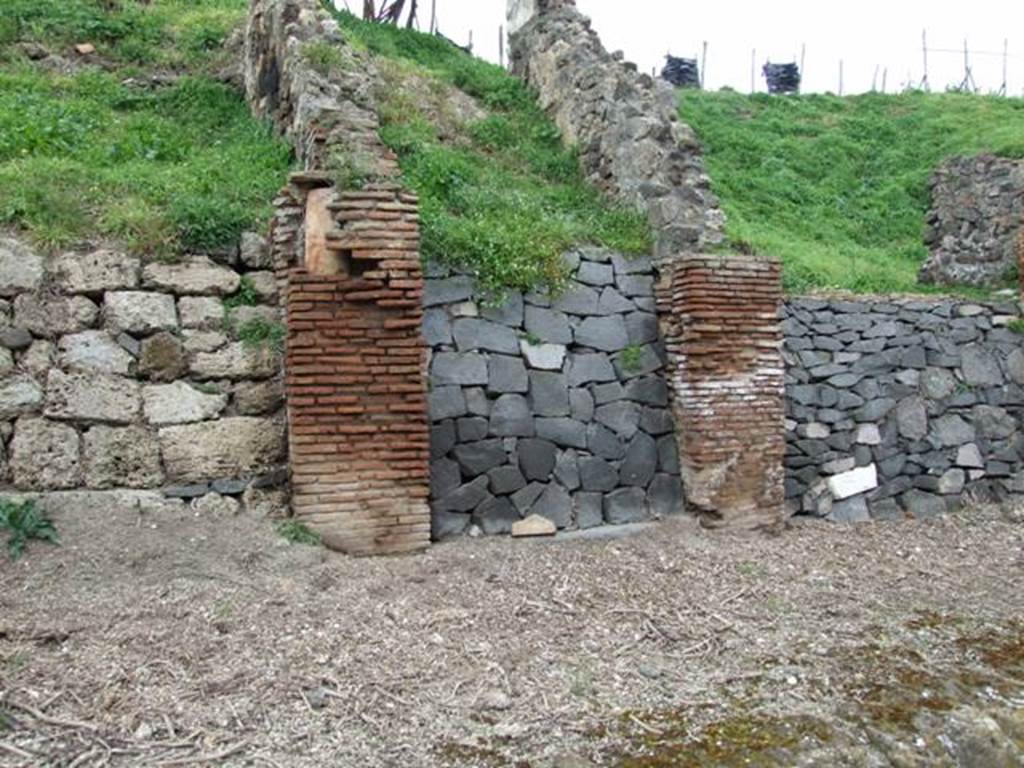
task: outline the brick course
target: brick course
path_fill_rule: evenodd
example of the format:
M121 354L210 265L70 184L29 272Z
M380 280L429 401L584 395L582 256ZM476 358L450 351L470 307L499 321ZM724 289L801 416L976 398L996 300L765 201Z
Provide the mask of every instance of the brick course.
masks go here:
M351 554L368 555L416 551L428 547L430 534L428 450L425 380L425 348L420 334L422 282L420 263L417 199L393 184L372 184L363 190L344 191L327 206L333 216L327 233L301 232L303 189L320 184L302 173L280 198L282 214L274 228L279 280L285 285L287 320L286 390L288 399L294 514L320 532L328 546ZM314 264L289 263L301 249L300 239L314 241L330 255ZM341 270L335 274L314 274L311 269Z
M784 521L784 377L778 309L782 299L780 262L752 257L685 254L666 266L659 288L659 308L671 364L669 378L676 421L686 501L708 526L775 531Z

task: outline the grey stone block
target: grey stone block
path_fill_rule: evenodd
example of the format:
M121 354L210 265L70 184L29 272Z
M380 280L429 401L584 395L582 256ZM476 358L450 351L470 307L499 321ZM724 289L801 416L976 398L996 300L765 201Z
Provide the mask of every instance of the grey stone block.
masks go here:
M628 297L644 297L653 295L653 277L638 275L617 276L616 284L621 293Z
M581 456L578 460L578 467L581 486L585 491L612 491L619 485L619 474L613 465L601 458L593 456Z
M649 435L658 436L672 432L674 428L673 418L667 409L661 408L644 407L641 415L640 424L640 428Z
M530 386L529 391L529 401L534 414L538 416L567 416L569 412L568 388L565 375L558 373L530 370L529 375Z
M485 418L490 415L491 405L483 388L475 387L470 387L463 390L466 399L467 409L468 413L474 416L480 416Z
M165 497L170 498L188 499L201 497L207 494L210 489L208 483L196 483L194 484L177 484L164 487L162 491Z
M519 338L511 328L494 322L477 318L458 318L453 325L453 335L457 348L462 352L481 350L506 354L514 355L519 353Z
M625 389L626 399L647 405L663 407L668 405L668 387L662 378L654 376L647 376L641 378L633 379L628 382Z
M657 446L655 440L643 432L638 432L632 439L627 447L626 453L619 470L619 476L621 484L628 486L646 487L650 482L655 472L657 464Z
M877 422L884 418L896 405L896 401L891 398L879 398L870 401L856 411L853 417L859 422Z
M471 519L469 514L450 511L442 509L433 509L431 515L431 539L437 541L463 534L469 526Z
M659 336L659 328L657 318L654 314L643 312L632 312L624 317L629 345L643 345L656 341Z
M487 473L490 483L490 491L496 495L505 495L516 492L526 486L526 480L518 468L511 465L504 465L491 470Z
M544 491L546 485L539 482L533 482L515 492L510 497L513 504L520 513L524 515L528 512L534 503Z
M455 490L461 484L461 473L457 463L449 459L441 459L430 462L430 486L431 498L441 498Z
M661 472L676 475L680 475L680 466L677 442L674 435L668 435L657 440L658 450L658 470Z
M583 449L587 448L587 425L580 421L564 417L556 417L544 418L536 418L535 424L537 436L551 441L560 446Z
M241 494L245 491L249 484L249 480L238 478L222 478L214 481L211 485L211 490L216 493L228 496Z
M449 345L453 343L451 325L445 310L440 308L432 308L424 311L422 323L422 332L426 344L433 347L443 345Z
M486 535L506 534L511 532L513 524L520 519L520 515L511 502L506 496L501 498L490 498L481 503L473 512L472 521L479 526Z
M516 328L522 326L524 314L524 304L522 292L509 289L498 304L486 304L480 308L480 315L485 319L511 327Z
M573 501L577 527L582 530L600 526L603 522L603 494L599 493L582 491L574 494Z
M866 499L861 495L838 501L833 503L831 511L827 516L830 521L845 523L866 522L871 519Z
M583 389L570 389L569 393L570 407L570 414L573 419L586 423L591 421L594 415L595 405L593 398L587 390Z
M1001 371L996 357L986 348L977 344L969 344L961 350L961 364L964 380L969 386L995 386L1003 383Z
M435 385L456 385L469 386L484 385L488 384L487 361L484 355L477 353L440 352L433 355L431 365L431 382Z
M975 428L956 414L947 414L936 419L932 420L928 440L935 448L950 448L972 443L975 439Z
M594 286L605 286L614 283L614 275L612 267L606 264L601 264L589 261L584 261L580 266L576 274L576 278L579 282Z
M656 474L651 482L647 495L650 511L657 516L663 517L684 512L684 501L682 485L679 476L667 474Z
M610 460L619 460L625 455L625 445L621 438L609 429L599 424L589 424L587 430L588 449L597 456Z
M938 496L917 489L908 491L902 495L900 500L904 509L913 517L917 519L927 519L936 517L946 512L946 505L944 500Z
M491 434L504 437L532 437L535 433L534 417L526 398L517 394L503 394L495 401L491 409L489 430Z
M456 432L454 420L447 420L441 422L432 424L430 428L430 455L432 459L440 458L448 453L454 446L456 442Z
M422 302L424 307L430 307L443 304L448 304L470 299L473 294L473 280L468 276L455 276L450 278L438 279L428 279L424 281L424 286Z
M572 523L572 500L570 495L566 490L556 483L552 483L547 486L539 497L534 503L530 510L532 514L537 514L551 521L559 528L565 528Z
M473 442L485 439L488 434L488 420L483 417L469 417L459 418L456 423L457 435L459 442Z
M569 354L567 370L567 382L569 386L574 387L590 383L600 383L614 381L617 377L608 355L601 353Z
M647 274L653 271L652 263L649 256L639 255L626 255L617 253L613 253L611 257L611 262L614 268L616 275Z
M611 524L624 524L638 522L647 519L648 515L645 490L638 488L621 488L605 495L604 500L604 515L607 522Z
M507 463L508 458L500 439L489 439L470 443L459 444L454 448L453 453L465 476L474 477L484 474L489 470Z
M554 469L557 450L554 443L545 439L533 438L519 440L518 449L518 458L520 468L527 480L534 480L545 481L550 477Z
M457 386L440 386L432 389L428 394L428 408L431 420L436 421L464 416L467 412L465 397L461 388Z
M529 386L526 368L521 358L492 355L488 361L488 390L493 393L527 393Z
M647 345L640 348L639 360L629 359L624 361L623 353L615 354L614 363L617 374L621 380L625 381L652 373L660 369L664 363L656 345Z
M611 314L629 312L634 311L638 306L632 301L623 296L620 292L613 287L609 286L602 291L599 298L598 305L599 314Z
M596 385L591 388L591 394L593 395L595 404L599 406L612 402L625 399L625 388L617 381Z
M568 490L573 491L579 488L581 483L578 462L578 456L575 450L570 449L565 451L560 452L556 460L554 472L555 477L562 486Z
M618 315L613 315L602 317L589 317L583 320L577 328L575 334L577 343L581 345L607 352L614 352L624 349L629 343L625 323L622 317Z
M440 510L452 512L469 512L477 506L489 496L487 489L489 484L487 477L481 476L461 486L443 497L434 505L434 515Z
M619 401L596 407L594 418L597 422L607 427L620 436L628 440L636 433L639 427L641 408L638 404L627 401Z
M532 306L527 306L525 312L525 330L543 342L566 345L572 343L573 336L568 317L565 313L555 310Z
M581 316L594 315L598 314L598 303L599 295L594 289L576 284L570 286L566 291L552 302L553 308L559 311Z

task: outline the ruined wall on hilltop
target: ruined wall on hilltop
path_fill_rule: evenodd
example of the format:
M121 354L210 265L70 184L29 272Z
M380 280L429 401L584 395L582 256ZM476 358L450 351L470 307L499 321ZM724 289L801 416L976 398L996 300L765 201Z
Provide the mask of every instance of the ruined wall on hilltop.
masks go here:
M568 0L537 0L510 4L510 17L516 25L510 37L512 70L538 91L541 106L551 114L567 142L579 145L583 169L592 183L646 214L656 236L655 257L658 262L683 252L699 251L722 241L724 220L703 165L699 143L693 131L680 121L674 88L666 82L638 73L635 66L622 61L621 55L607 53L587 19Z
M975 157L956 157L944 162L936 172L931 183L932 206L927 218L924 240L931 252L920 273L921 282L944 284L997 285L1006 280L1018 265L1017 242L1024 230L1024 161L987 155Z

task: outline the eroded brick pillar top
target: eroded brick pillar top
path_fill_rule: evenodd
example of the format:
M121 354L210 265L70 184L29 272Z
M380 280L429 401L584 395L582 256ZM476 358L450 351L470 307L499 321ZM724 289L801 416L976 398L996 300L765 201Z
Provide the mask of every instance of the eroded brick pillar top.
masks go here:
M668 265L660 303L663 318L668 314L666 338L672 363L670 374L686 502L708 526L755 530L777 530L784 522L784 367L781 355L781 329L778 312L782 297L780 264L777 260L735 255L728 256L687 254Z

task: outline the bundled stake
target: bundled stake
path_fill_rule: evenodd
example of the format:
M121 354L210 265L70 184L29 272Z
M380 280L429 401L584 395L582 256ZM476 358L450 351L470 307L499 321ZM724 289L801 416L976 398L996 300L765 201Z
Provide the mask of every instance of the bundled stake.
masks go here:
M686 88L701 88L699 65L696 59L677 58L667 54L666 63L661 73L661 77L676 86Z
M767 82L769 93L775 94L798 93L800 89L801 75L798 65L794 63L779 64L765 63L763 72Z

